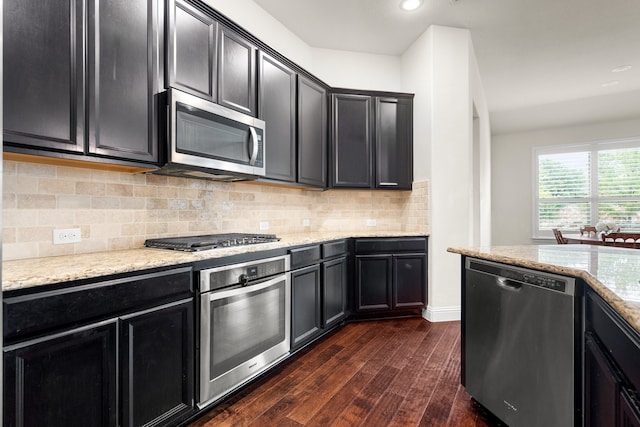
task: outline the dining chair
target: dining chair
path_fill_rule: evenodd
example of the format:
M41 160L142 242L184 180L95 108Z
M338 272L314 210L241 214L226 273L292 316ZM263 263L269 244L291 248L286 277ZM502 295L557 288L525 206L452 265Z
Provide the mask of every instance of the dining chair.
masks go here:
M616 246L623 247L640 249L640 233L620 232L610 232L612 233L602 235L603 244L609 246Z
M567 239L564 238L561 231L557 229L552 229L553 232L556 239L556 242L559 244L566 244L568 243Z
M581 236L585 234L586 233L589 237L593 232L593 236L597 236L597 230L595 226L585 226L581 228L580 229L580 234Z

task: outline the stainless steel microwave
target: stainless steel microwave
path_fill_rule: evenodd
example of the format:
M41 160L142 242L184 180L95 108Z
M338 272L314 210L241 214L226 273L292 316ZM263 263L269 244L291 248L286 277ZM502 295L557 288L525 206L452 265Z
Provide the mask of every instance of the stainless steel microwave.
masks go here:
M265 175L265 122L258 119L175 89L168 89L167 94L166 136L163 156L164 166L152 172L158 174L230 181L254 179Z

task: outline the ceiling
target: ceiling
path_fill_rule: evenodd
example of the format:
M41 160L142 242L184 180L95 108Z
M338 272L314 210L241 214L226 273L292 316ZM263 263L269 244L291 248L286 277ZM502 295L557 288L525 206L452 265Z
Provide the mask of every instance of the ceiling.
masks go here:
M640 0L425 0L421 8L411 13L399 9L399 0L253 0L312 47L391 55L400 55L431 25L435 24L469 29L477 59L490 113L492 133L500 133L604 121L640 118ZM629 71L611 72L615 67L632 65ZM617 85L605 85L618 80Z

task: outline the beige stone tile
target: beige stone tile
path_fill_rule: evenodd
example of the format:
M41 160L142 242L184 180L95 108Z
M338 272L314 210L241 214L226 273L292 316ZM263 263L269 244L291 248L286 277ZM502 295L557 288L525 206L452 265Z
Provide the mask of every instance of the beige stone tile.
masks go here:
M59 195L57 198L57 207L60 209L86 209L91 208L92 204L91 196L87 195Z
M75 183L75 193L79 195L106 196L106 185L105 183L89 181L80 181Z
M75 219L75 223L80 224L95 224L104 223L106 220L106 215L105 211L103 211L92 209L79 209L74 211Z
M146 235L147 225L149 224L139 223L131 223L127 224L122 224L121 229L121 236Z
M159 188L155 186L150 186L134 185L133 188L133 195L136 197L140 197L144 198L149 197L158 197L159 192Z
M146 198L136 197L121 197L121 209L134 210L140 210L145 208L146 202Z
M32 226L30 227L24 227L17 229L16 238L16 242L35 242L48 241L52 242L53 236L53 228L45 226L40 227Z
M107 239L107 244L108 250L117 250L128 249L133 247L133 239L130 237L118 237L114 238Z
M69 244L53 245L52 243L40 242L38 245L38 252L40 257L70 255L75 253L75 244Z
M5 260L34 258L39 257L38 244L37 242L23 242L25 243L5 244L3 242L3 259Z
M56 209L51 209L47 210L39 210L38 215L37 226L48 226L58 228L71 228L75 226L75 217L73 212L68 210Z
M97 197L93 196L95 197L91 197L91 209L120 209L120 198L116 197Z
M16 243L17 241L16 237L17 229L14 227L3 227L3 238L2 243L3 245L11 243Z
M125 184L111 183L106 183L106 196L110 196L129 197L133 196L133 191L134 185Z
M39 178L32 176L11 176L9 177L4 177L3 184L3 192L9 193L22 194L34 194L38 193L38 182Z
M52 195L30 194L17 194L17 203L18 209L51 209L56 207L56 196Z
M48 177L56 177L56 166L34 163L25 163L21 162L17 164L17 174L27 176Z
M16 175L17 171L18 162L13 161L3 160L3 175L6 179L6 177Z
M15 209L17 206L17 198L15 194L11 193L3 193L2 205L3 209Z

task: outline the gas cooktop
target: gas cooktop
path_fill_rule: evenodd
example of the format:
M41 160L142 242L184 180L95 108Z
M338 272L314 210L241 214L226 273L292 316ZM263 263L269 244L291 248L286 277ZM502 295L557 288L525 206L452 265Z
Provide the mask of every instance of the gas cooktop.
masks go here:
M268 234L231 233L219 234L192 236L168 238L147 239L145 242L146 247L167 249L191 252L220 248L246 245L262 243L275 242L281 240L276 235Z

